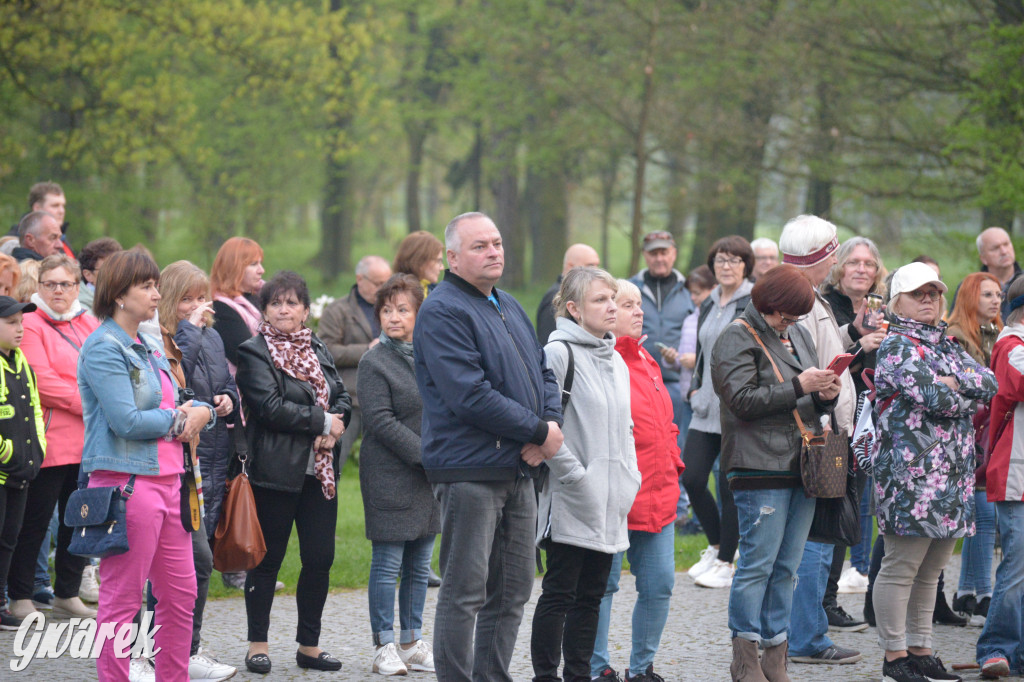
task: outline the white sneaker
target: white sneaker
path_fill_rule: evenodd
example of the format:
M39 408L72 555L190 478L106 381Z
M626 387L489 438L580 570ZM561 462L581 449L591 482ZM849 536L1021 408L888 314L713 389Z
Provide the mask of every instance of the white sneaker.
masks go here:
M200 648L194 656L190 656L188 670L190 680L196 682L221 682L230 678L236 674L237 669L231 666L220 663L208 652Z
M701 552L700 560L688 570L688 574L691 578L696 579L700 575L712 568L717 560L718 551L719 550L709 545L706 549Z
M708 588L726 588L731 586L734 569L734 565L716 559L712 568L698 576L695 580L696 585Z
M130 660L129 671L129 682L156 682L155 669L150 661L145 658L134 658Z
M79 593L79 597L82 601L92 603L98 603L99 597L98 566L87 564L83 571Z
M384 675L407 675L408 670L405 664L398 654L397 648L395 643L391 642L377 648L373 662L373 672Z
M868 576L861 574L856 568L850 567L843 571L838 582L838 592L844 594L857 594L866 593L868 588L869 580Z
M412 671L435 672L434 660L432 652L432 646L428 643L421 639L416 642L414 646L408 649L397 648L399 656L408 669Z

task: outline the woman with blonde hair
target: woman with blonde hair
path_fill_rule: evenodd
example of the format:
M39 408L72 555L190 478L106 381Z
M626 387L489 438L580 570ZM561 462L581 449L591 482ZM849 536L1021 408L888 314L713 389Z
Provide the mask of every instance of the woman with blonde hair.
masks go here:
M18 263L20 275L16 279L11 295L20 302L28 302L36 292L38 288L40 261L29 259Z
M8 255L0 253L0 295L12 296L15 289L21 276L17 261L12 257Z
M411 274L419 280L424 292L425 298L436 285L443 267L444 246L438 238L426 231L416 231L405 237L399 246L392 269L394 273L404 273Z

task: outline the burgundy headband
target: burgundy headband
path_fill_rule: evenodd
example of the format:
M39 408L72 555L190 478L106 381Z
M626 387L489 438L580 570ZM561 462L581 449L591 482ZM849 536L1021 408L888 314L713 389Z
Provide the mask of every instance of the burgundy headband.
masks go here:
M819 249L804 256L800 256L783 253L783 263L792 264L798 266L810 266L820 261L833 252L839 247L838 237L834 237L829 243Z

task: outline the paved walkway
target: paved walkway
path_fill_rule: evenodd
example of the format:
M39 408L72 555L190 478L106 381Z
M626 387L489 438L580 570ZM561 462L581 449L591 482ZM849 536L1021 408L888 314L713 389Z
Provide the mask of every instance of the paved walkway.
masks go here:
M241 662L246 651L244 601L238 597L208 603L203 641L222 661L240 667L236 680L381 680L371 672L372 648L368 624L365 589L331 594L325 608L322 646L344 662L341 673L302 672L294 663L295 602L292 597L278 597L272 614L271 651L274 669L270 676L250 675ZM669 618L654 668L669 682L727 681L731 647L726 625L728 591L697 588L684 572L678 575ZM881 657L873 627L862 633L833 633L833 639L841 645L861 650L866 656L862 662L851 665L790 665L790 675L794 681L829 680L881 680ZM33 660L24 672L12 673L9 666L17 633L0 632L0 680L95 680L95 663L65 656L56 660ZM620 670L628 664L631 608L635 594L631 575L623 577L613 610L610 647L613 665ZM936 649L947 665L972 662L979 629L936 626ZM533 675L529 659L529 632L540 584L538 579L524 618L511 667L514 680L529 681ZM840 603L854 615L861 614L863 595L840 595ZM430 638L437 590L430 591L425 612L425 635ZM947 591L956 585L960 559L956 555L946 573ZM432 675L414 672L408 679L434 680ZM965 680L980 679L976 670L963 673Z

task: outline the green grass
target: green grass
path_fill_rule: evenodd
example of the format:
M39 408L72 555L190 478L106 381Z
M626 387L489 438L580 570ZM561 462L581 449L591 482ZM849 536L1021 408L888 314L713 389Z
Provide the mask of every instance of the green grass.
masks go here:
M371 542L365 538L364 516L356 462L350 460L344 468L337 482L338 500L338 520L335 538L335 559L331 571L330 585L332 590L358 589L367 587L371 557ZM700 553L706 546L706 538L702 535L680 536L676 535L676 570L684 570L697 561ZM279 580L285 583L284 593L293 595L301 566L297 537L293 530L285 559L279 573ZM210 599L241 596L239 591L227 588L223 585L219 572L215 571L210 581L209 594ZM433 563L436 570L439 543L435 543ZM628 562L624 562L624 568L628 566Z

